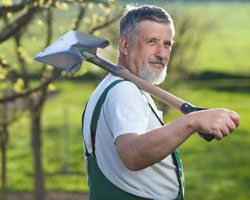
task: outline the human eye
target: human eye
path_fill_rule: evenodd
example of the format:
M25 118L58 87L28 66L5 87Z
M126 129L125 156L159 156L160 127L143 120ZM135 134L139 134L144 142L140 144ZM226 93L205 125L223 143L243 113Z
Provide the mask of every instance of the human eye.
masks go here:
M157 41L155 38L150 38L152 39L148 39L146 42L146 43L151 45L155 45Z
M165 43L164 41L164 45L167 49L168 48L172 47L173 43L172 41L166 41Z

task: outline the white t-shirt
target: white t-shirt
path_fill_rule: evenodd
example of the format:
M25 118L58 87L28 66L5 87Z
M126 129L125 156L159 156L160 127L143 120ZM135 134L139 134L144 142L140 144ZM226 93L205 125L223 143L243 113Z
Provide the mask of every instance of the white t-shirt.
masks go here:
M102 107L97 125L96 134L96 152L97 162L100 169L106 177L108 179L119 188L137 196L159 200L175 199L177 197L179 190L179 184L176 172L176 167L173 162L172 156L170 155L158 163L139 171L130 171L124 166L118 155L115 145L115 141L118 136L129 133L133 133L142 134L153 129L161 126L161 125L149 106L147 101L150 101L151 106L153 106L158 115L161 115L157 109L151 97L143 92L135 85L127 80L119 83L110 90ZM92 153L91 140L90 125L93 111L100 96L106 87L116 80L120 79L119 77L109 74L98 86L90 98L88 104L85 114L83 129L85 144L89 153ZM87 160L85 157L85 169L87 166Z

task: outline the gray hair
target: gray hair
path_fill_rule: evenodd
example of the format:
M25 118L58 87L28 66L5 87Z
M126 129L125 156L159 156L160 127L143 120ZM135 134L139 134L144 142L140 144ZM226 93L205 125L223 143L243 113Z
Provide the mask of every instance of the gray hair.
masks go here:
M143 5L145 6L135 7L131 7L127 8L128 10L127 14L121 19L119 27L120 27L120 38L125 35L127 35L132 42L135 42L137 36L139 32L139 22L143 21L144 20L150 20L163 23L170 24L172 27L173 33L174 35L174 28L173 21L170 15L163 9L162 8L150 5Z

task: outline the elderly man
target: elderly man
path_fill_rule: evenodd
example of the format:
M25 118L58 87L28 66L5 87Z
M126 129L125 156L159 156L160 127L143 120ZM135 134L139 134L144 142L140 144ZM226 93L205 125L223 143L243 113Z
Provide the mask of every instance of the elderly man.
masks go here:
M85 162L90 190L89 195L89 200L126 200L147 199L164 200L183 199L184 195L182 167L177 148L195 132L198 131L212 135L219 140L234 130L239 124L239 117L235 112L223 109L214 109L190 113L166 125L161 121L161 112L156 107L150 95L142 91L129 81L124 81L119 77L109 74L96 89L88 101L83 117L83 131L85 151ZM154 84L160 84L164 80L173 43L174 29L173 21L166 11L161 8L152 6L144 6L131 9L122 19L120 23L120 35L118 65L122 66L134 74Z

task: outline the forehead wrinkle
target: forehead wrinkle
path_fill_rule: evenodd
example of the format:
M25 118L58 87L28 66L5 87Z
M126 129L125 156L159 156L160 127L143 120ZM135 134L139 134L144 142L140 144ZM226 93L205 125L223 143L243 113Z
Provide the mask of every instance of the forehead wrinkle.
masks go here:
M137 34L139 35L146 36L144 35L150 33L150 36L151 34L153 38L155 36L157 39L157 36L162 36L162 34L158 35L160 34L156 31L155 32L153 27L160 25L158 26L164 27L167 29L168 29L166 33L166 35L168 31L171 31L171 40L172 40L174 35L173 34L173 30L171 26L171 24L162 22L157 22L150 20L144 20L139 22L136 28L137 30ZM148 31L150 30L152 29L152 31ZM160 27L156 27L158 28ZM166 28L167 27L169 28Z

